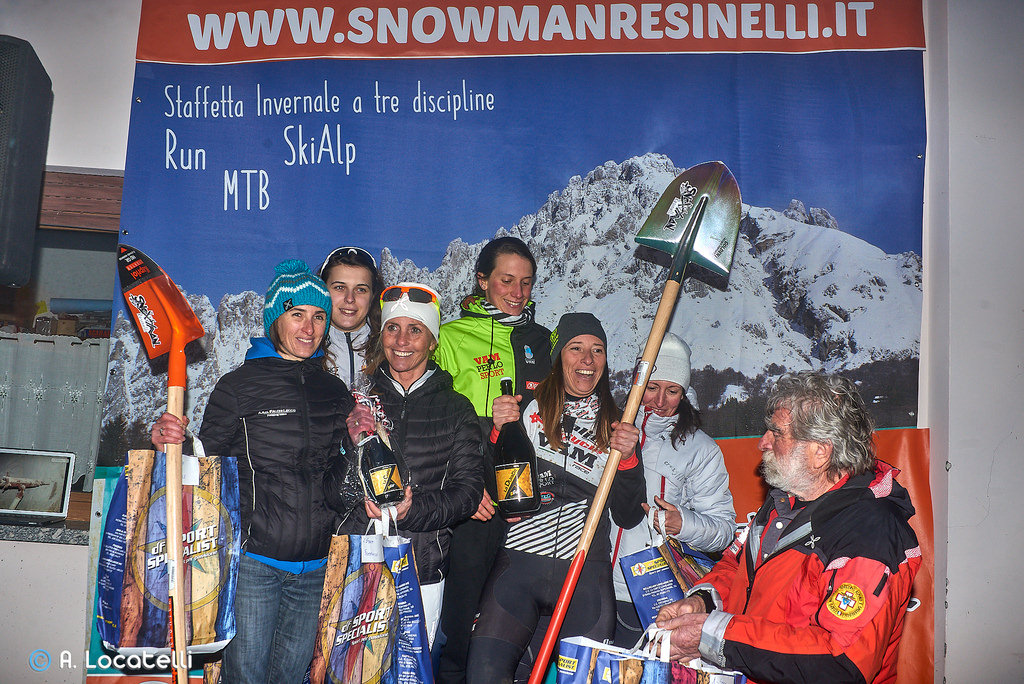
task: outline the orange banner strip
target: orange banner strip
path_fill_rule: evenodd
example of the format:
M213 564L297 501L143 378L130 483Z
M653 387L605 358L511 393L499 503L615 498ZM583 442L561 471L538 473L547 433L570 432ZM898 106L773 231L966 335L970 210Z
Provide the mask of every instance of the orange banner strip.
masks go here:
M666 3L612 2L573 3L548 1L508 4L472 2L463 4L433 3L426 0L384 1L354 7L352 3L328 2L311 6L280 5L248 0L143 0L137 60L187 64L215 64L315 58L391 58L629 53L781 52L792 53L849 50L923 49L925 45L921 0L891 0L884 2L674 2Z

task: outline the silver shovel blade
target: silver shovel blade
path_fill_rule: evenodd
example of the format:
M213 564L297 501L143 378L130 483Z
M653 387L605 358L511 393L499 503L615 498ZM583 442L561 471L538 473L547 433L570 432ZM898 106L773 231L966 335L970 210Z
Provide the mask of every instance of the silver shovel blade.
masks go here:
M703 163L689 168L674 179L665 190L635 238L638 243L675 256L679 250L686 248L688 227L696 230L691 253L685 259L726 278L730 272L738 235L741 212L740 192L735 178L724 163L716 161Z

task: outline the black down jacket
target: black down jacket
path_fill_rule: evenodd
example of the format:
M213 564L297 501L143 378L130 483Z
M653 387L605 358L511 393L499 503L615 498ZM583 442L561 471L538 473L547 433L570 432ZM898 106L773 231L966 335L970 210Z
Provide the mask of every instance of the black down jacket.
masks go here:
M242 548L246 551L284 561L304 561L326 557L334 528L335 514L325 503L324 478L329 469L352 469L341 449L343 440L348 440L345 420L354 403L344 383L322 368L321 357L292 362L279 357L266 338L255 338L242 366L223 376L212 391L199 435L208 454L236 456L239 474ZM348 507L362 506L362 492L350 491L342 498Z
M476 414L470 401L452 388L452 376L431 361L428 368L433 370L432 374L406 394L399 389L389 375L386 362L374 373L372 393L377 395L386 414L393 424L390 436L391 446L401 453L409 467L413 493L411 510L399 524L399 533L412 539L420 584L437 583L447 574L451 526L468 518L476 511L483 494L483 442Z

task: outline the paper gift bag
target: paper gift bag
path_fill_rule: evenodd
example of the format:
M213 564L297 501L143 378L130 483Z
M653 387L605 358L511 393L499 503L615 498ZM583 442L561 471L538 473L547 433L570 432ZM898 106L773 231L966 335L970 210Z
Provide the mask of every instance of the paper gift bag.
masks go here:
M705 662L698 658L688 663L672 662L671 677L672 684L746 684L747 680L746 676L738 672L721 670Z
M693 587L715 565L710 558L673 538L666 539L659 534L655 534L650 546L622 557L619 561L626 584L642 625L646 626L653 623L661 607L684 598L686 590ZM653 507L648 517L649 527L654 530L653 517L658 512Z
M557 665L557 684L668 684L671 680L671 668L668 658L668 645L645 650L647 633L635 649L624 649L583 637L568 637L560 641Z
M97 574L97 629L105 647L125 655L169 655L168 575L165 501L166 457L163 452L135 450L128 452L125 467L112 495L101 542ZM198 456L183 456L182 524L185 567L186 639L189 653L209 653L221 650L235 634L234 598L240 549L237 464L233 457L204 456L199 440L193 442Z
M390 534L390 522L375 521L376 533L364 535L335 535L331 544L321 605L318 638L309 676L310 684L433 684L432 671L421 596L410 539Z

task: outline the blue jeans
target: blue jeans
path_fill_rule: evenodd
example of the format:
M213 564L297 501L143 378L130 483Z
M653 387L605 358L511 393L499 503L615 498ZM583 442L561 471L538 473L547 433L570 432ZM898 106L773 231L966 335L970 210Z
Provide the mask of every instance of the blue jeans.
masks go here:
M237 634L224 650L222 684L301 684L314 652L318 623L319 609L326 567L300 574L294 574L265 564L242 553L240 559L235 604Z

